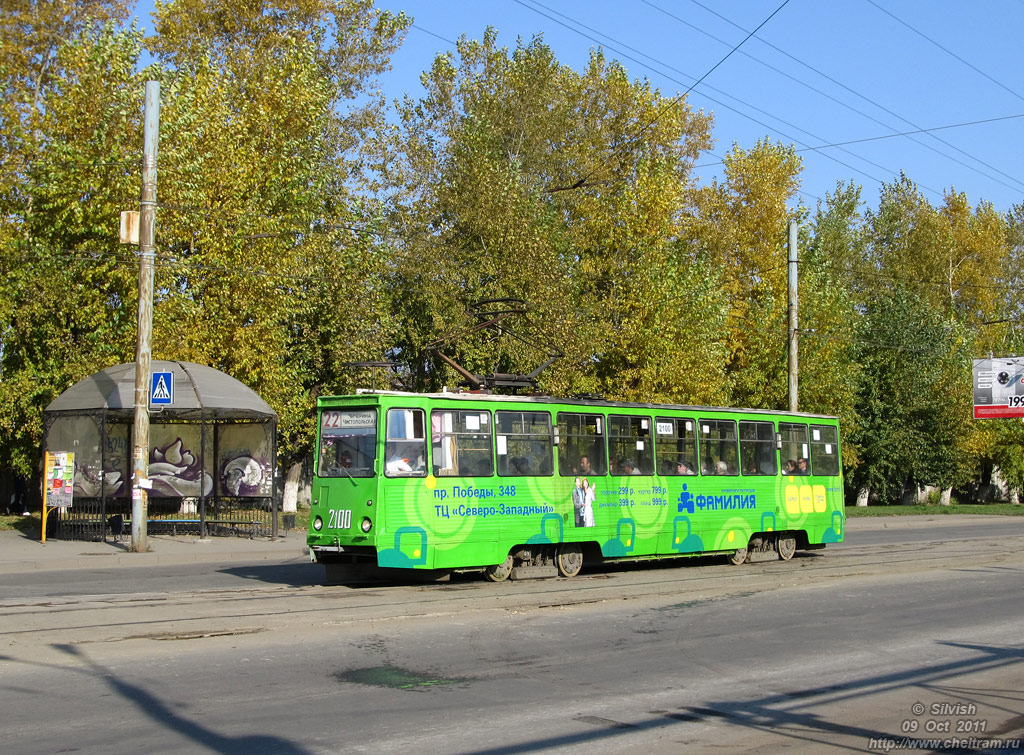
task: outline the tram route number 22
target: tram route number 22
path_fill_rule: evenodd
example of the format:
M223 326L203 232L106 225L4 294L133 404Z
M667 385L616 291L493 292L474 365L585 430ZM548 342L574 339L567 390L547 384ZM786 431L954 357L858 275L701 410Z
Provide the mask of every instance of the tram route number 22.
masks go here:
M329 510L329 517L328 528L333 529L349 529L351 525L351 510L332 510Z

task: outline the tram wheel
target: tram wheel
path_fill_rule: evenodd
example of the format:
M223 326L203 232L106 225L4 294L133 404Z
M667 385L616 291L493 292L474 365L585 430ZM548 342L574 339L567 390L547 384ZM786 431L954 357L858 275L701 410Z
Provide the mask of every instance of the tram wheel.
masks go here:
M489 566L485 568L485 574L487 579L493 582L501 582L506 580L509 576L513 568L513 558L510 553L502 564Z
M572 543L560 545L556 558L556 564L558 572L561 576L570 578L578 575L581 570L583 563L583 553L580 545Z
M792 537L780 536L777 540L776 546L780 559L784 561L788 561L794 556L796 549L796 538Z
M729 562L734 565L738 565L742 564L746 561L748 554L746 547L741 549L738 549L728 557Z

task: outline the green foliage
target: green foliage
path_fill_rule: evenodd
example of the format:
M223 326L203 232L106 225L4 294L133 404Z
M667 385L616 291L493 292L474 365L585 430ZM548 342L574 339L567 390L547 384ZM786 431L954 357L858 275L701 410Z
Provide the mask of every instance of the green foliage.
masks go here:
M561 64L540 38L501 48L493 28L436 58L423 76L425 95L399 103L391 122L376 84L410 19L376 10L369 0L175 0L157 3L153 36L125 27L125 2L51 3L17 0L0 11L0 363L0 462L25 475L38 465L43 406L72 383L102 368L135 358L137 257L117 242L117 214L138 204L142 87L151 78L161 82L154 357L202 362L232 374L261 393L280 414L280 450L295 459L310 449L315 397L373 384L375 375L352 362L394 358L404 385L417 391L459 382L430 344L462 332L441 349L473 372L531 372L555 348L564 355L541 375L542 388L557 395L597 393L616 399L781 408L787 405L787 225L800 225L800 409L841 417L847 480L890 502L917 484L958 485L995 463L1014 488L1024 491L1024 429L1017 423L970 420L970 359L978 355L1021 353L1024 315L1017 293L1024 282L1024 204L1003 215L954 191L933 206L905 175L882 187L876 209L866 209L858 186L840 184L813 213L795 202L802 164L793 147L764 140L728 151L723 180L699 187L690 169L711 144L711 117L691 109L685 97L664 95L597 51L579 72ZM526 317L470 333L474 301L525 300ZM143 48L156 62L139 71Z
M450 383L453 376L433 362L424 347L435 339L475 324L466 312L474 301L513 298L528 302L533 337L565 354L542 378L546 389L563 394L595 391L620 398L681 397L689 392L677 381L688 367L714 351L704 345L682 357L686 333L703 334L687 322L714 323L718 315L707 285L690 274L695 258L681 252L676 233L691 188L688 168L708 139L708 120L678 100L665 100L645 82L630 81L622 67L596 52L580 74L559 64L540 39L520 43L513 52L497 46L495 30L487 30L482 41L460 40L456 55L439 56L423 80L428 94L421 100L402 103L403 160L395 173L403 179L396 199L401 200L395 303L403 321L398 349L418 387ZM541 362L545 353L508 338L494 340L486 332L453 345L454 358L473 372L528 371Z

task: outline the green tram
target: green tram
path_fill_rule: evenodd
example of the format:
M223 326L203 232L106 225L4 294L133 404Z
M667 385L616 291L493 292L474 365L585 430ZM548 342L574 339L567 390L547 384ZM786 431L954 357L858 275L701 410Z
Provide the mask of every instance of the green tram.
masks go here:
M328 580L340 579L358 565L423 571L408 576L438 578L455 571L481 571L492 581L540 576L576 576L584 563L723 553L734 563L791 558L797 549L818 549L842 540L845 519L838 420L833 417L801 413L463 393L414 394L395 391L318 398L318 441L308 538L312 560L325 564Z

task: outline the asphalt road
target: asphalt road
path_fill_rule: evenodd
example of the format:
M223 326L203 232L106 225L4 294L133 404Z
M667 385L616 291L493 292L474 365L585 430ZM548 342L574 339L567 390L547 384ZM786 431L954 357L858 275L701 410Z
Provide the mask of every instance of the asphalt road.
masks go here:
M1023 521L1009 518L977 523L850 522L849 542L792 561L732 567L708 558L676 568L635 567L587 571L580 578L499 584L463 579L447 585L320 587L314 567L302 563L209 565L119 570L117 586L102 569L91 575L32 573L0 586L0 740L8 752L424 752L461 753L755 751L886 751L900 736L923 737L955 745L1024 737Z

